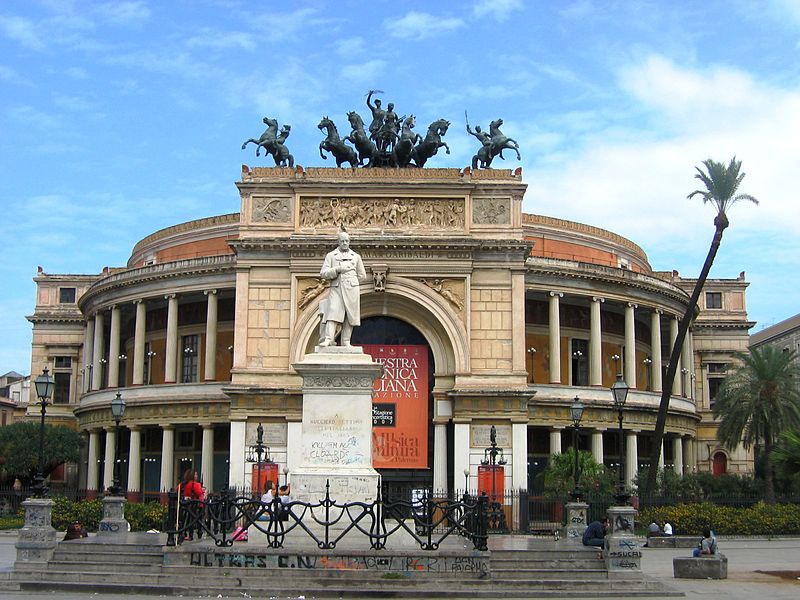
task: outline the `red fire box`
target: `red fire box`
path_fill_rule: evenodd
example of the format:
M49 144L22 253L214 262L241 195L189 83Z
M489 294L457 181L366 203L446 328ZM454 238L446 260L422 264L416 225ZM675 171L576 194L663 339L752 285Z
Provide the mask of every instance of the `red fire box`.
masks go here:
M502 503L504 496L504 467L501 465L478 465L478 493L481 494L485 493L489 498L489 502L497 502Z

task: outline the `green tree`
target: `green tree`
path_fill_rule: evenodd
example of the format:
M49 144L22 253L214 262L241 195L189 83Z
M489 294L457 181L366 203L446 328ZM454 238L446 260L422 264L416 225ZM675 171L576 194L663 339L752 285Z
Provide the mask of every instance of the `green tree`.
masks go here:
M708 159L704 161L705 172L697 167L695 177L704 183L705 190L696 190L688 195L689 200L698 194L705 203L709 203L716 208L717 214L714 220L715 230L711 245L699 276L696 282L687 307L678 327L677 337L671 350L667 372L664 379L650 457L650 464L658 464L673 385L684 340L696 308L698 299L703 288L720 245L724 231L729 225L727 211L734 203L745 200L758 204L757 200L752 196L738 192L739 186L746 173L740 172L741 164L734 156L728 165ZM655 490L657 470L651 470L646 481L645 490Z
M30 481L36 473L39 459L39 432L40 424L36 422L18 422L0 428L0 457L4 462L4 470L9 477L18 478L23 482ZM45 425L44 446L44 463L42 471L46 477L62 463L79 461L82 439L78 432L64 425Z
M564 498L574 487L574 476L575 452L573 448L569 448L565 453L551 456L549 463L543 472L544 492L547 497ZM578 455L579 463L579 486L584 493L610 497L614 489L615 477L605 466L597 463L591 453L580 451Z
M721 419L718 434L719 440L731 449L742 443L746 449L757 443L763 444L765 460L764 470L765 492L765 502L772 504L775 499L772 453L782 432L800 427L800 392L797 387L798 369L795 352L785 352L773 346L761 346L738 355L741 362L726 378L717 394L713 411L714 416Z
M796 430L788 430L781 433L778 444L774 449L772 453L772 460L778 474L784 479L786 491L796 488L798 483L800 483L800 432Z

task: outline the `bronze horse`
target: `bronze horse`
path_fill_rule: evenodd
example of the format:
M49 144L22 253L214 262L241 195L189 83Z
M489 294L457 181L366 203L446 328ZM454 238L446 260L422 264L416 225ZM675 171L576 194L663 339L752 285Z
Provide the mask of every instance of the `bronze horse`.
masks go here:
M428 159L437 154L438 148L445 146L447 154L450 154L449 146L440 139L447 132L450 122L444 119L439 119L430 124L425 137L418 145L413 148L412 155L412 159L417 167L423 167Z
M342 140L345 142L351 142L355 147L358 152L359 162L359 166L372 166L378 153L378 150L376 145L365 131L363 120L358 113L354 111L347 112L348 120L352 129L351 133ZM366 165L364 161L368 161Z
M289 152L288 148L283 144L289 135L291 130L291 125L284 125L279 135L277 132L278 124L277 120L268 117L264 117L263 122L267 125L267 129L262 134L258 140L251 138L245 141L241 146L243 151L250 142L256 144L256 157L260 156L260 149L264 147L265 153L270 154L275 162L276 166L282 166L294 167L294 158Z
M401 133L392 153L392 162L395 167L405 167L409 166L414 150L414 145L422 138L412 130L415 125L415 115L411 115L404 120Z
M477 170L480 161L481 168L490 168L493 159L499 154L501 159L503 159L502 150L509 149L516 151L517 160L521 160L518 143L513 139L505 136L499 128L503 123L503 119L498 119L490 123L490 127L489 136L492 143L485 143L472 160L472 168Z
M356 167L358 164L358 157L355 150L346 144L340 137L337 129L333 121L326 116L322 119L318 125L319 130L326 130L326 138L320 143L319 148L320 156L327 161L327 156L323 154L323 150L330 152L336 158L337 167L341 167L343 163L349 162L351 167Z

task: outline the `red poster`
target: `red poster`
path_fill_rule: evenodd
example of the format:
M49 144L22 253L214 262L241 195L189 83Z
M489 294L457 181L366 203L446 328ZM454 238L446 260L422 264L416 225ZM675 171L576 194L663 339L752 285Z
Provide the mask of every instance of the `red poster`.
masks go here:
M373 401L373 467L378 468L412 469L428 467L427 461L428 453L428 348L422 345L364 345L363 350L384 367L383 377L375 382Z

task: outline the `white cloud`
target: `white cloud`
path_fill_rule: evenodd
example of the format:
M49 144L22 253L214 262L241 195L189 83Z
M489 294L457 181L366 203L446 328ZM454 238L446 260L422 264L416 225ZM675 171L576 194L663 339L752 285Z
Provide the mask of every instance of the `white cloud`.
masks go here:
M231 48L251 51L257 49L256 39L254 35L246 32L238 32L234 31L226 32L222 32L209 28L205 28L197 35L186 41L188 47L205 47L219 49L229 49Z
M25 47L35 50L43 50L45 45L40 36L36 25L33 21L21 17L0 15L0 31L7 37L19 43Z
M505 21L510 18L512 11L523 9L523 4L522 0L478 0L473 6L473 14L476 18L480 18L488 16L498 21Z
M386 65L386 61L378 59L374 59L363 63L346 65L341 70L341 76L354 82L365 82L367 83L375 81L382 72L384 72Z
M144 2L136 1L127 1L102 4L96 8L97 13L106 21L117 24L122 24L139 23L149 18L151 14L149 7Z
M715 68L696 71L655 56L620 70L620 86L630 94L628 107L636 114L643 112L651 118L649 126L632 119L612 129L591 123L610 122L583 115L573 124L580 137L568 136L562 142L554 136L538 155L532 155L530 149L538 147L531 131L520 138L528 187L524 210L539 214L549 214L606 228L632 239L654 254L670 256L671 264L654 264L654 268L678 268L683 258L696 261L705 255L713 229L713 209L685 196L698 187L694 169L706 158L727 162L734 154L743 161L745 177L740 190L758 197L762 205L738 204L730 210L731 232L771 238L788 234L795 240L800 233L800 204L785 192L794 188L796 140L800 138L800 89L777 89L739 70ZM564 131L562 121L548 124L552 132ZM797 253L796 245L787 244L786 251ZM643 214L651 225L643 228Z
M362 53L365 48L365 40L361 37L352 37L350 38L343 39L335 41L335 50L338 55L347 58L351 58Z
M388 30L391 36L403 39L415 39L420 40L458 29L465 25L463 19L438 17L429 13L411 11L401 18L393 20L387 20L383 26Z

